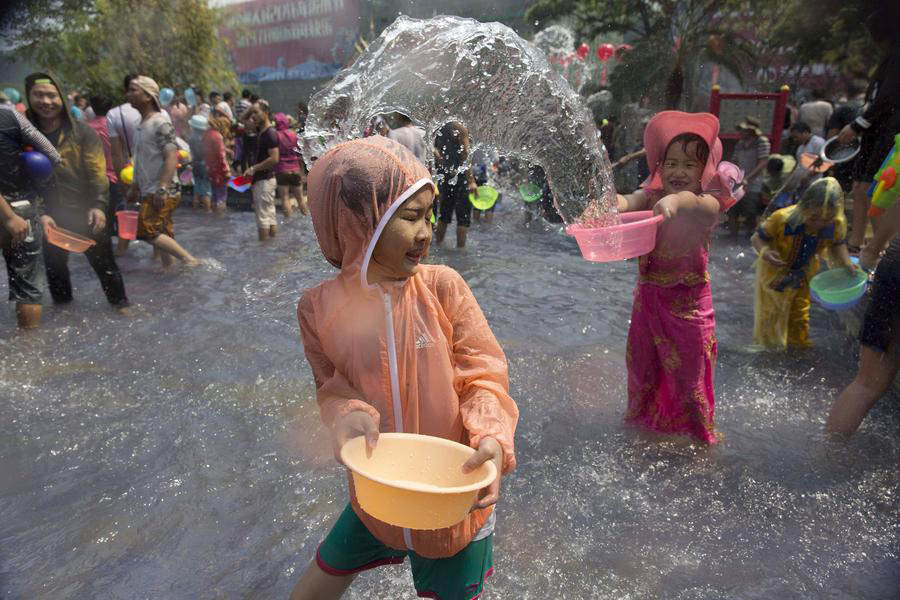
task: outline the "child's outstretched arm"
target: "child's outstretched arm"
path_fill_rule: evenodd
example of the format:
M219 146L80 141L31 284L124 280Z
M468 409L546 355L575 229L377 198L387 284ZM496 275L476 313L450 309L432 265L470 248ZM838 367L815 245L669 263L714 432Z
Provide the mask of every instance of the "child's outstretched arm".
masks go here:
M664 196L653 207L654 214L661 215L668 221L680 214L693 217L705 226L712 226L717 218L721 207L719 202L713 195L702 193L698 195L688 190Z
M647 209L648 199L642 188L631 193L626 195L617 194L617 204L618 212L627 212L645 210Z
M305 355L313 373L316 385L316 395L322 421L330 428L335 458L340 462L340 450L344 443L354 437L365 434L369 447L374 448L377 443L380 414L374 407L363 399L363 395L354 388L342 373L336 369L324 352L314 324L314 306L309 297L305 294L298 305L298 317Z
M470 446L480 450L466 466L473 467L491 458L495 459L501 473L505 475L515 468L514 435L519 413L517 406L508 393L508 371L506 359L469 287L459 274L450 269L442 272L438 287L439 299L452 325L452 347L455 375L455 389L459 397L460 411L463 424L469 435ZM499 476L477 505L484 506L494 503L499 495ZM499 452L493 447L494 443L499 447Z

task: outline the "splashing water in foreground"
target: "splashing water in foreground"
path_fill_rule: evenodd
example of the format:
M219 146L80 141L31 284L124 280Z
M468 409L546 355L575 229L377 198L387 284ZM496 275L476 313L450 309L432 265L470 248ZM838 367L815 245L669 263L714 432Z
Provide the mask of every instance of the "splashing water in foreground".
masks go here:
M342 70L330 84L312 97L303 143L307 165L335 144L359 137L372 116L396 111L402 112L424 127L431 140L442 125L450 121L462 122L470 132L473 148L491 149L544 167L559 213L567 223L603 225L617 222L616 212L611 209L615 198L608 155L590 115L580 98L550 66L544 54L504 25L446 16L420 20L400 16L349 68Z

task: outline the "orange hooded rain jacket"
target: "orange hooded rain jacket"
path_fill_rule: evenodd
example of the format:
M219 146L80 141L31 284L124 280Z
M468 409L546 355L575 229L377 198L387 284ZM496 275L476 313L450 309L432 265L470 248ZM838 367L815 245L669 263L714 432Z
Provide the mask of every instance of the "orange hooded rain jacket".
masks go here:
M339 275L305 292L298 305L298 316L305 353L315 379L321 416L329 428L337 417L359 409L371 415L381 432L408 432L436 436L476 447L484 436L494 437L504 450L502 473L509 473L516 465L513 440L519 409L508 394L508 363L469 287L457 272L446 266L424 265L409 279L377 285L367 284L366 271L379 235L396 210L416 191L433 183L427 169L405 147L385 137L375 136L339 144L320 157L308 177L311 218L321 249L329 262L340 269ZM451 557L467 545L490 517L493 507L474 510L463 522L441 530L406 530L378 521L361 510L350 478L352 508L374 536L388 546L430 558Z

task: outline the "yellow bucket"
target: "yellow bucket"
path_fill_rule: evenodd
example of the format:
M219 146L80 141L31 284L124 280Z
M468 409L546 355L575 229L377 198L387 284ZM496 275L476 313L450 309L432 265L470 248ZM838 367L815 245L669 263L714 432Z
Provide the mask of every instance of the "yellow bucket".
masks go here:
M364 511L379 520L399 527L427 530L449 527L465 519L476 501L479 491L493 482L498 475L496 467L491 460L469 473L463 473L461 466L476 452L473 448L448 440L431 436L403 433L382 433L374 450L369 456L363 435L352 439L341 448L341 459L351 471L358 501Z

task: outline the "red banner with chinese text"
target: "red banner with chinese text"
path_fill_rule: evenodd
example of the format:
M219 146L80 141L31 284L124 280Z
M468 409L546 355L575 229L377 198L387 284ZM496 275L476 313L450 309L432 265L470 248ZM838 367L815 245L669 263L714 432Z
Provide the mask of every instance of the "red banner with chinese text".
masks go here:
M231 52L241 81L248 83L298 79L316 79L332 77L351 57L359 29L359 11L358 0L251 0L244 2L229 3L222 8L225 12L225 26L221 33L231 40Z

